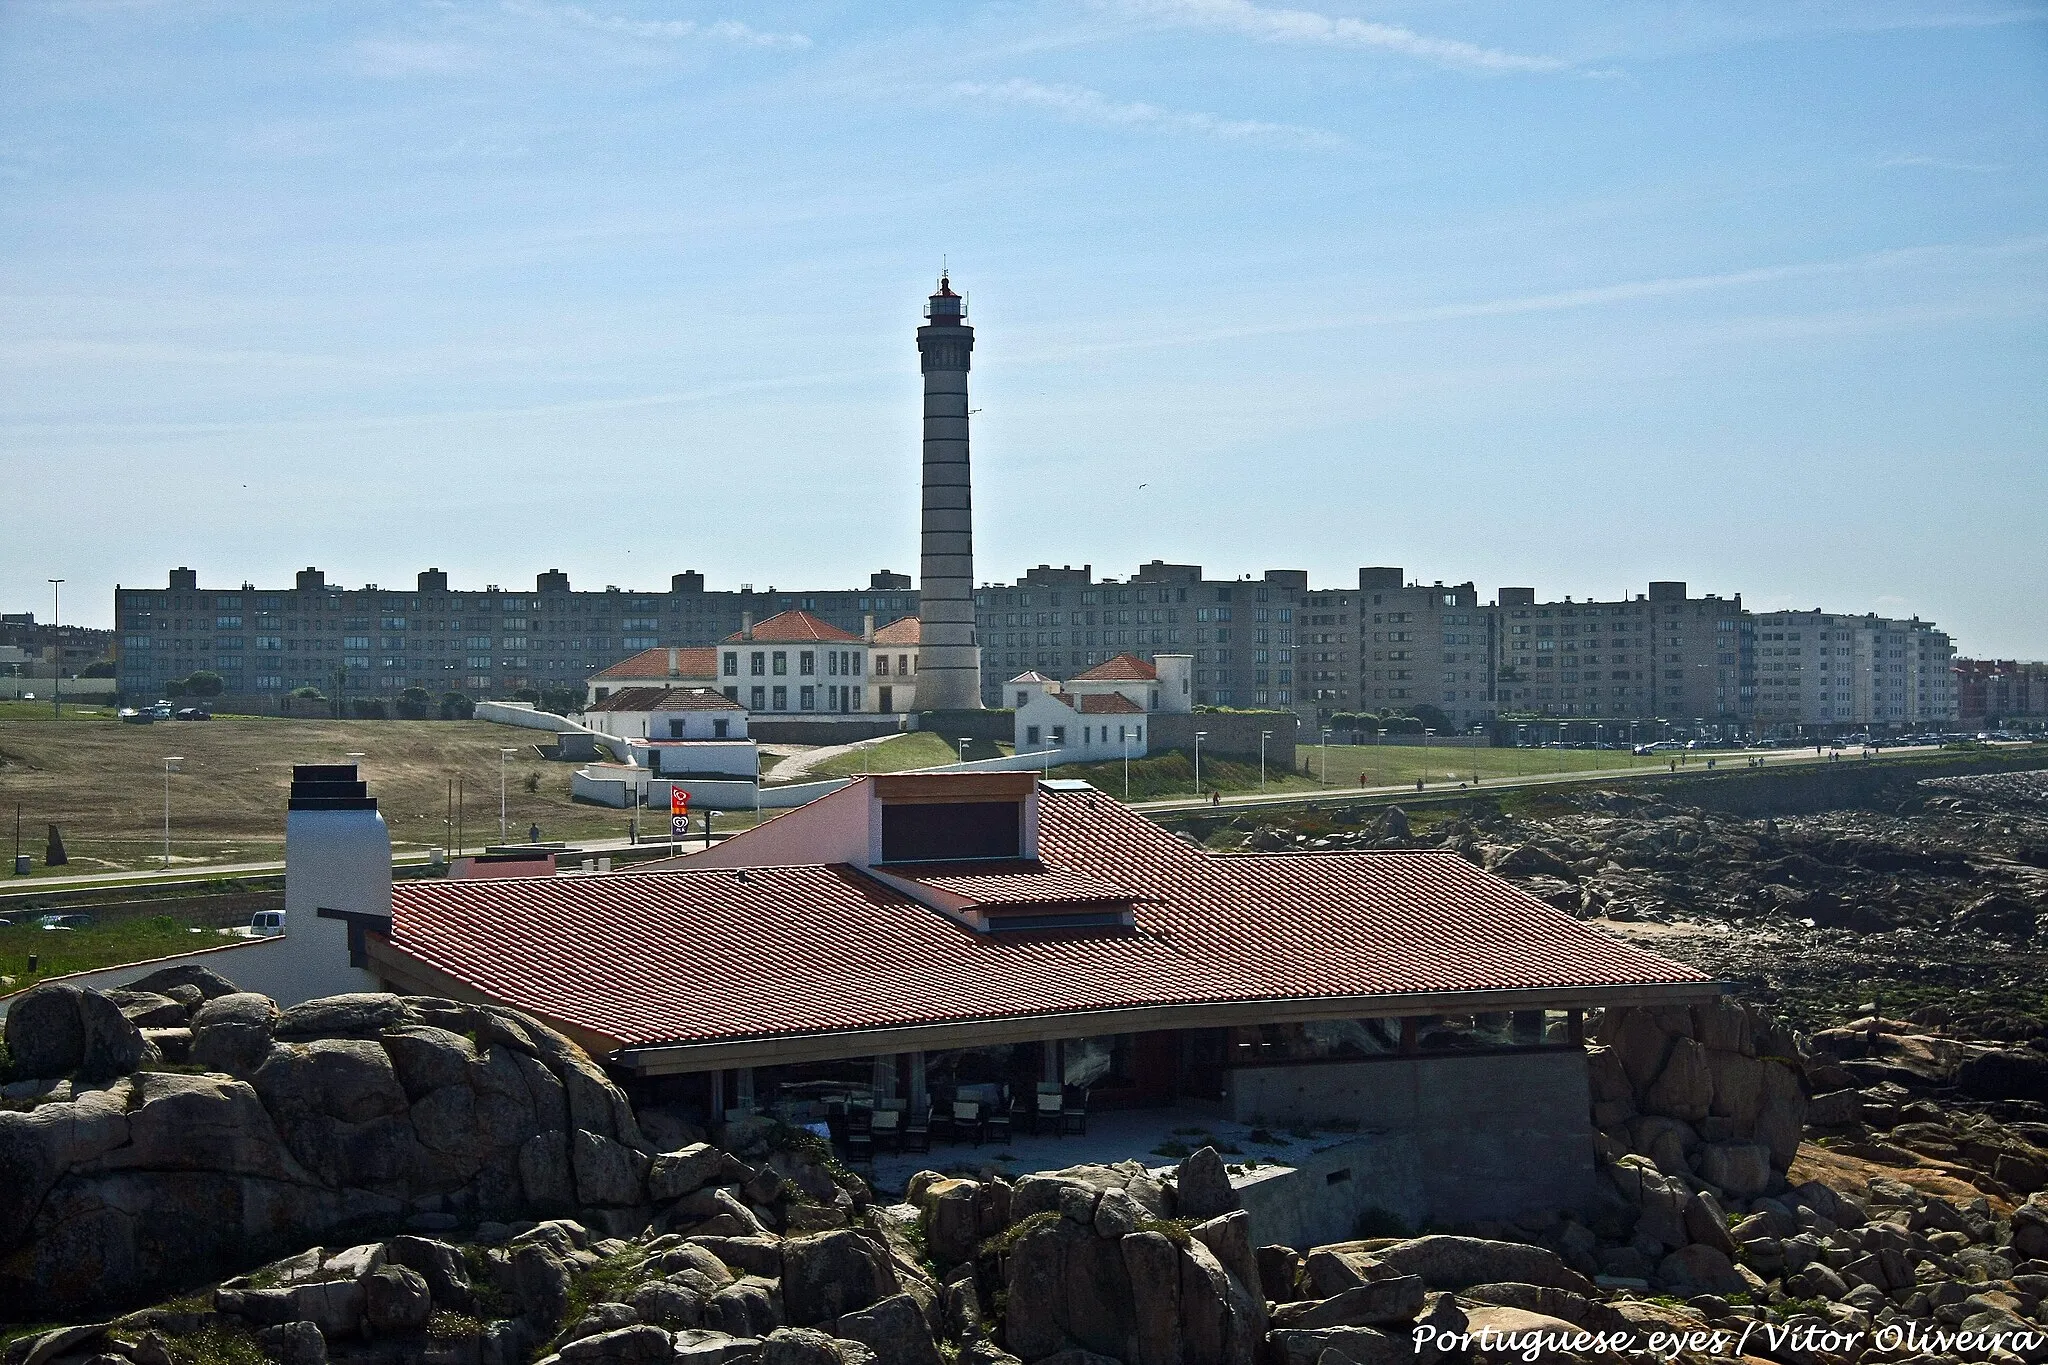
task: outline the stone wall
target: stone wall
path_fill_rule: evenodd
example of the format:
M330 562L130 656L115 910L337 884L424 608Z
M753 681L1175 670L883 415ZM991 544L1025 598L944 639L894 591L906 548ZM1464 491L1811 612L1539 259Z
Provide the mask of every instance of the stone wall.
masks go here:
M1394 1189L1380 1205L1414 1223L1512 1217L1531 1210L1583 1209L1591 1195L1594 1175L1586 1054L1575 1049L1469 1056L1387 1057L1351 1062L1233 1069L1227 1076L1230 1111L1240 1121L1279 1124L1347 1119L1384 1141L1413 1147L1421 1179L1412 1196Z
M1149 752L1155 755L1167 750L1193 751L1197 730L1207 734L1201 745L1205 756L1227 756L1235 759L1256 761L1260 752L1262 731L1273 732L1265 744L1267 764L1275 771L1292 772L1298 765L1296 750L1299 717L1290 711L1151 713L1147 718L1150 729L1148 740Z

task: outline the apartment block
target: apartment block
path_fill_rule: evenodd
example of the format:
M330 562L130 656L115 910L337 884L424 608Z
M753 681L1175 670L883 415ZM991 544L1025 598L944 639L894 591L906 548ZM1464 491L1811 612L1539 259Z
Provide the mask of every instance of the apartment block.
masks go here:
M1062 681L1126 652L1151 663L1156 653L1191 654L1194 705L1289 709L1296 705L1296 618L1306 593L1306 572L1268 569L1259 579L1205 579L1201 566L1169 564L1156 560L1138 568L1127 580L1094 578L1092 566L1037 566L1009 585L987 584L976 594L978 639L982 648L984 705L1003 705L1003 681L1029 669Z
M1618 601L1536 601L1533 588L1501 588L1498 595L1501 635L1498 699L1501 713L1719 724L1739 723L1746 708L1750 628L1739 597L1689 597L1684 581L1649 583L1647 593Z
M2048 719L2048 661L1985 660L1956 658L1953 662L1959 720L1969 728L2020 724L2034 726Z
M1497 612L1479 603L1475 584L1408 584L1400 567L1361 568L1355 603L1347 604L1340 592L1328 607L1310 606L1311 623L1335 612L1336 621L1309 627L1319 639L1332 629L1342 637L1348 604L1357 618L1356 709L1369 711L1402 710L1424 703L1440 708L1458 730L1490 720L1496 710ZM1320 643L1310 647L1319 658L1328 650Z
M1810 611L1764 613L1757 616L1757 688L1753 719L1759 727L1781 729L1851 725L1902 727L1955 721L1959 711L1951 638L1928 622Z
M573 591L567 575L554 569L537 575L532 592L490 585L480 590L451 589L446 572L429 568L410 589L329 585L322 570L308 567L290 588L202 588L192 568L173 569L166 588L117 587L115 641L121 690L128 696L163 696L167 682L207 669L223 677L226 709L274 710L281 695L306 684L332 696L389 698L412 686L489 698L557 687L581 690L588 675L627 656L656 647L713 645L752 620L787 610L803 610L854 633L870 615L889 620L917 613L918 597L907 576L882 570L863 589L711 591L697 571L675 574L666 593L624 589Z

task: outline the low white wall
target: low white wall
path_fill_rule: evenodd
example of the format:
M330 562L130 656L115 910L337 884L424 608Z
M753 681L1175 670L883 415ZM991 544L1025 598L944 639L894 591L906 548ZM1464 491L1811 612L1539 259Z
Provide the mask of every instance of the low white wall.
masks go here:
M604 767L587 767L572 774L571 785L572 799L620 809L630 808L640 804L640 794L644 786L644 769L639 780L623 770L624 765Z
M848 785L852 779L838 778L806 783L756 787L753 782L710 779L650 780L646 787L648 809L659 812L670 804L669 788L678 787L689 793L692 809L747 810L756 809L758 789L758 809L787 809L802 805Z
M374 974L348 965L344 925L334 921L319 921L320 926L340 933L301 933L261 939L220 940L205 948L164 958L48 978L36 984L60 983L100 990L125 986L164 968L188 964L202 965L234 982L244 990L269 995L283 1007L330 995L383 989ZM5 1012L13 997L0 1000L0 1018Z
M557 732L583 732L588 728L563 716L540 710L530 703L498 701L480 701L475 706L474 719L499 724Z
M1039 770L1049 765L1056 767L1064 763L1107 761L1097 757L1085 757L1065 749L1041 750L1025 753L1018 753L991 759L957 763L916 770L922 772L982 772Z

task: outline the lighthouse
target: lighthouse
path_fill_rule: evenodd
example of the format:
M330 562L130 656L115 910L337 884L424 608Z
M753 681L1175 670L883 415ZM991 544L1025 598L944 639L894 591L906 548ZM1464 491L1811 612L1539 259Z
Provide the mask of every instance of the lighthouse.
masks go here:
M974 337L966 318L965 302L943 274L925 309L926 322L916 333L924 385L920 583L920 632L917 693L919 710L978 710L982 707L974 596L968 383Z

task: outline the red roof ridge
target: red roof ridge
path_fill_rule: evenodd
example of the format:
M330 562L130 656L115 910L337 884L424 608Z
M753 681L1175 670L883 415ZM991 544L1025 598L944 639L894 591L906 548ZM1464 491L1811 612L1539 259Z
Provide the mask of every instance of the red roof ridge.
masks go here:
M643 650L598 671L592 676L598 678L658 679L673 676L690 677L714 677L716 673L716 648L712 646L662 646ZM668 659L671 649L676 652L679 672L671 676L668 669Z
M1070 678L1068 682L1085 681L1155 681L1158 675L1155 667L1134 655L1127 653L1121 653L1103 663Z
M779 611L753 626L751 638L743 632L735 632L725 637L724 643L860 642L861 636L836 626L811 612L799 609Z

